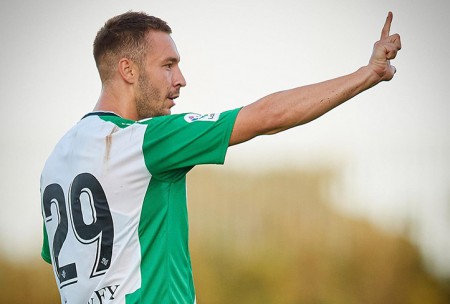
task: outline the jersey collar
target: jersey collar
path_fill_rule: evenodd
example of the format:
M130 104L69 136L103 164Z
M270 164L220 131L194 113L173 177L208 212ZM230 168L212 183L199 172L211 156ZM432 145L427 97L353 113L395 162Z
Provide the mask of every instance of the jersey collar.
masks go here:
M90 116L113 116L120 117L120 116L113 112L99 111L94 111L96 112L91 112L83 116L82 119L83 119Z

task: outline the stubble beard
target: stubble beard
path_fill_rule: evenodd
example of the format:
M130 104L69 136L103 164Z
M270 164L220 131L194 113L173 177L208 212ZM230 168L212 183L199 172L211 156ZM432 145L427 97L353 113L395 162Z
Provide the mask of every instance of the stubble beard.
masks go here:
M139 120L152 117L159 116L168 115L165 112L163 107L165 98L162 94L160 90L150 84L146 75L143 75L139 78L138 83L139 93L136 97L136 108Z

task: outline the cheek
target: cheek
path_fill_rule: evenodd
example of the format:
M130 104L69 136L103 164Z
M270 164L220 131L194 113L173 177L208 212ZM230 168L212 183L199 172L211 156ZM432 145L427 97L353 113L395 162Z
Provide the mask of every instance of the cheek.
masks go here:
M172 84L174 79L174 74L173 70L166 70L164 74L164 80L168 87L171 87Z
M156 88L161 91L168 89L171 87L171 81L172 81L171 77L172 76L167 73L161 73L161 74L156 76L156 74L153 78L149 78L149 80L151 84L154 88Z

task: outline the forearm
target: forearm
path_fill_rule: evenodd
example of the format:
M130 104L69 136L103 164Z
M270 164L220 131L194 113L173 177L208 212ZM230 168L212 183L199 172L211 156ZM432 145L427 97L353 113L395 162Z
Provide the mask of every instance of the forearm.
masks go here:
M327 112L362 92L377 84L380 80L377 74L367 67L363 67L353 73L337 78L314 84L274 93L264 97L257 101L243 108L239 114L236 123L234 132L230 141L230 145L241 143L259 135L263 135L274 134L309 122L321 116Z
M380 80L372 70L366 67L364 67L351 74L319 83L279 92L269 95L261 99L250 106L258 108L262 116L268 118L267 123L264 127L262 134L273 134L303 124L307 123L321 116L327 112L364 91L377 84Z

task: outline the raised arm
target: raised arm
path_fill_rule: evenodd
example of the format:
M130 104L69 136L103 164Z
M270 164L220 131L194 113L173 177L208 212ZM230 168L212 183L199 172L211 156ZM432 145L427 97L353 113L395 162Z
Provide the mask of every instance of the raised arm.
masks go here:
M230 141L230 145L242 143L260 135L274 134L314 120L334 108L360 93L383 81L389 81L394 77L395 67L390 65L390 60L395 58L397 53L402 48L399 34L389 35L393 14L389 12L381 33L381 39L374 44L373 52L368 65L361 68L351 74L319 83L270 94L251 104L242 108L237 117Z

